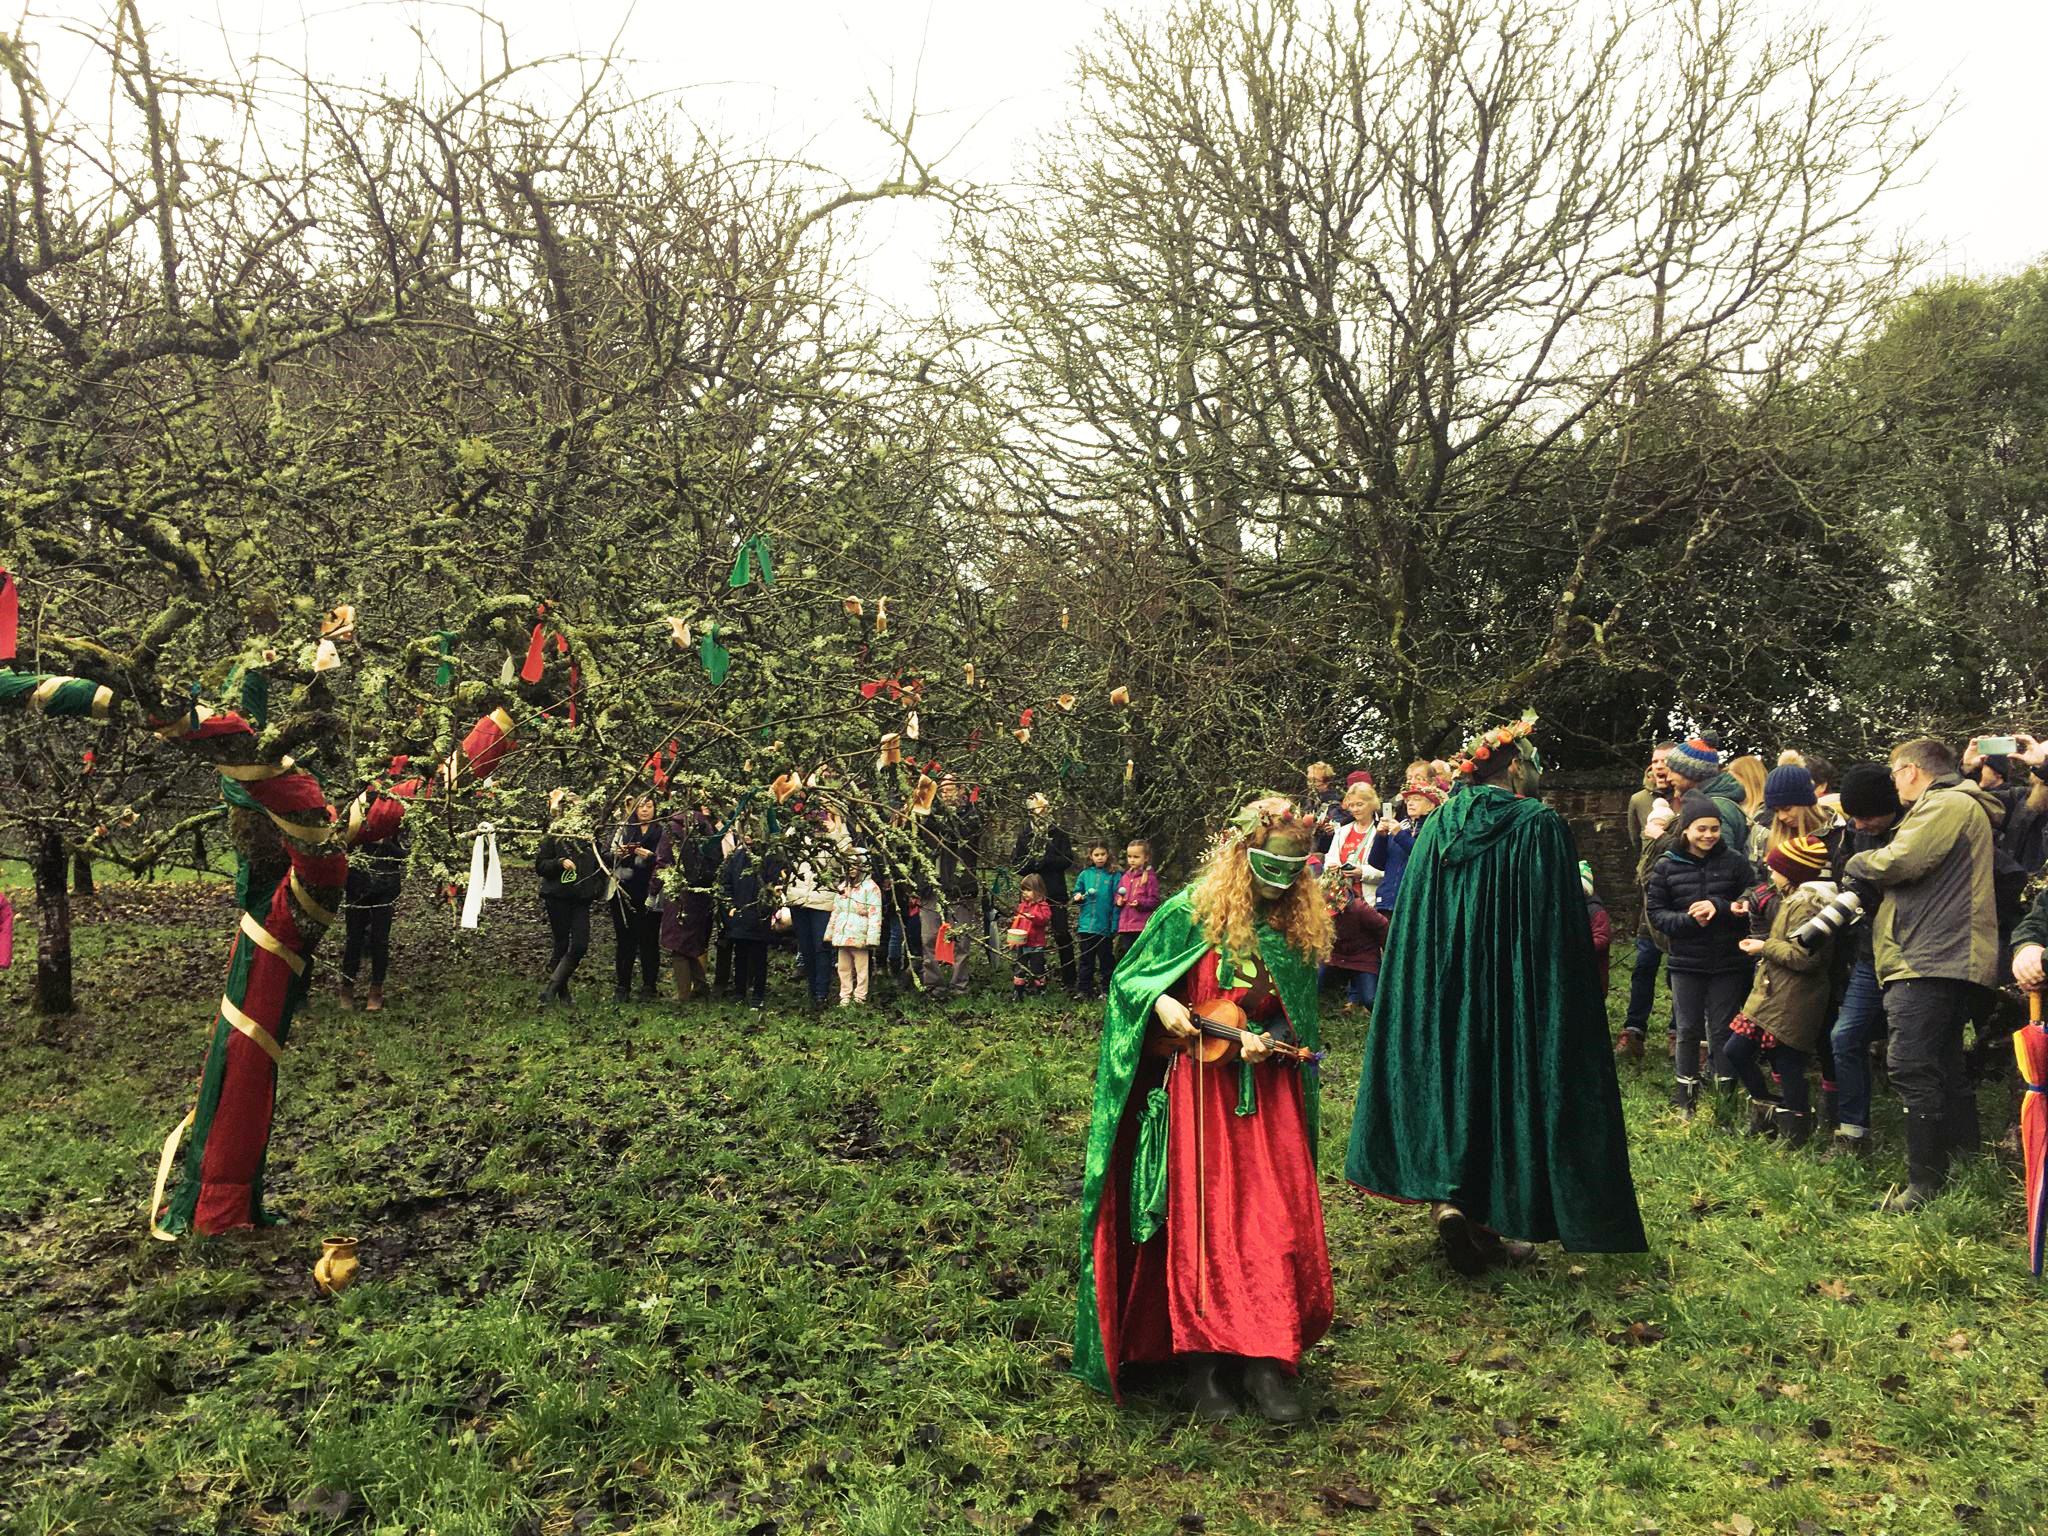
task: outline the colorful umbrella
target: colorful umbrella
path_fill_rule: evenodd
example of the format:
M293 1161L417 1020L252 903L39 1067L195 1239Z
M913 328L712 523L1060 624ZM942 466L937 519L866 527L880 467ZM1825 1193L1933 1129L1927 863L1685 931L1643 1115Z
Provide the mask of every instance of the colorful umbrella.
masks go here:
M2044 1179L2044 1168L2048 1168L2048 1027L2043 1024L2043 993L2029 992L2029 1024L2014 1034L2014 1047L2025 1090L2021 1109L2020 1134L2025 1162L2025 1186L2028 1248L2031 1271L2037 1278L2043 1273L2044 1239L2048 1239L2048 1179Z

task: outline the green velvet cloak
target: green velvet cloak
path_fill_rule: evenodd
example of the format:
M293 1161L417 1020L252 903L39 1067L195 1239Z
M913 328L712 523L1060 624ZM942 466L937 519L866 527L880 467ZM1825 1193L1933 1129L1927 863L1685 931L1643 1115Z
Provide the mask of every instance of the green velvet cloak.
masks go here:
M1191 911L1191 889L1185 888L1156 908L1141 935L1114 970L1098 1060L1093 1111L1085 1155L1080 1232L1080 1276L1073 1354L1073 1373L1105 1393L1112 1391L1099 1310L1095 1252L1103 1189L1156 1000L1201 960L1210 947ZM1261 924L1258 930L1260 953L1298 1043L1311 1050L1320 1050L1316 967L1290 948L1278 932ZM1316 1155L1319 1130L1319 1068L1302 1066L1304 1107L1312 1160Z
M1504 1235L1535 1241L1560 1240L1571 1251L1643 1251L1647 1247L1631 1179L1621 1105L1574 840L1562 817L1539 802L1491 785L1459 791L1425 822L1409 858L1391 925L1355 1108L1345 1177L1370 1192L1413 1201L1448 1201Z

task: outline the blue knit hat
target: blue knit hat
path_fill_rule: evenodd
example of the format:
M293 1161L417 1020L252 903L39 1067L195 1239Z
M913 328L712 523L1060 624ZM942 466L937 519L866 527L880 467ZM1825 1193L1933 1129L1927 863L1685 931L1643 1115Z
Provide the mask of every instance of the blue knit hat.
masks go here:
M1714 778L1722 769L1721 755L1717 749L1700 737L1690 738L1671 749L1667 756L1666 767L1669 772L1691 783L1704 783Z
M1817 805L1817 793L1811 773L1805 766L1785 765L1772 770L1765 778L1763 803L1766 810L1774 810L1792 807L1811 807Z

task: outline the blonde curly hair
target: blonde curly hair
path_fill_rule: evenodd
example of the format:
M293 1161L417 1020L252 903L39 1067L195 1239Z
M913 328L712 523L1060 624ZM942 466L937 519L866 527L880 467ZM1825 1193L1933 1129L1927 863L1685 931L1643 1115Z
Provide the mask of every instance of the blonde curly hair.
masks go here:
M1244 809L1260 818L1256 829L1247 835L1226 831L1194 881L1190 908L1208 943L1229 955L1249 958L1258 955L1257 926L1261 916L1299 956L1316 964L1327 958L1333 945L1333 921L1320 887L1305 865L1283 896L1263 904L1256 895L1247 849L1265 846L1279 829L1296 825L1293 805L1281 796L1254 800Z

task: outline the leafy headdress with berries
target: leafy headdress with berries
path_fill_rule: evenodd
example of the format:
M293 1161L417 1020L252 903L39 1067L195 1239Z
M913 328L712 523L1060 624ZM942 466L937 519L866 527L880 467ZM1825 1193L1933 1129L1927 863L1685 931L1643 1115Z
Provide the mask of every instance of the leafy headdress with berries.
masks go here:
M1539 718L1534 710L1526 710L1518 720L1483 731L1466 742L1461 754L1453 764L1455 774L1468 781L1474 777L1480 765L1490 762L1497 754L1512 751L1534 772L1540 774L1544 766L1540 752L1533 740L1533 729Z

